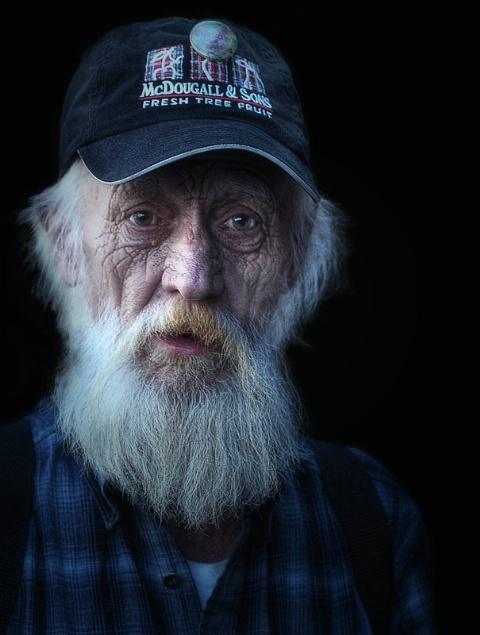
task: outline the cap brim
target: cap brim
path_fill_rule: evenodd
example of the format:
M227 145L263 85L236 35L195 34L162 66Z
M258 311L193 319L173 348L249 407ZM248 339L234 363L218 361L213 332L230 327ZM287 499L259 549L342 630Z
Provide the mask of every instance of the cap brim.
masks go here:
M133 179L162 166L196 154L217 150L244 150L264 157L278 165L305 189L314 200L318 201L320 197L311 173L307 166L293 153L268 134L256 127L225 120L194 120L164 122L135 129L99 140L80 148L78 153L89 170L99 181L110 184L119 184Z

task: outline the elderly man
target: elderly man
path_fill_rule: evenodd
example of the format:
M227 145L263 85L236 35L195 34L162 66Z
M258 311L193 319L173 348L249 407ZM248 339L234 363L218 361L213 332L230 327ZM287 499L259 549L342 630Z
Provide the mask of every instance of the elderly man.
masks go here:
M87 51L69 87L61 123L59 182L33 198L21 221L32 228L31 252L39 269L39 293L56 311L66 350L51 393L27 419L35 446L34 496L20 584L7 633L22 635L198 633L369 635L375 632L358 588L344 535L327 492L321 456L306 433L307 422L286 362L286 346L297 338L322 299L340 283L344 258L344 217L322 197L309 167L307 138L299 102L289 69L275 48L260 35L225 21L172 18L116 28ZM433 635L426 538L420 513L390 473L363 452L347 450L364 464L383 503L393 544L393 608L390 619L392 635Z

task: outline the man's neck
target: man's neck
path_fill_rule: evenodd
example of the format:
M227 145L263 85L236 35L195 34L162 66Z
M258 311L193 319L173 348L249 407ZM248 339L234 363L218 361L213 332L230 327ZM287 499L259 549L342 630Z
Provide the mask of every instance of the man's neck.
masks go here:
M173 535L181 552L186 559L196 562L212 563L226 560L234 550L238 543L243 533L243 521L239 519L229 519L221 523L217 526L211 525L206 525L200 529L188 529L183 525L168 520L166 524Z

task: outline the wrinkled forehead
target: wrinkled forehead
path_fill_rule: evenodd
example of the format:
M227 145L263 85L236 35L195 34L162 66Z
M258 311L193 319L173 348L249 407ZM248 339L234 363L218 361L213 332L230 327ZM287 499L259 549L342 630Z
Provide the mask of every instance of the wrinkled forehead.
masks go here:
M301 189L290 176L270 161L250 154L238 152L209 152L202 155L186 158L159 168L139 177L118 185L110 185L99 182L92 184L91 178L87 180L93 186L91 190L102 190L102 196L116 202L134 199L164 198L168 197L193 198L219 197L223 199L240 198L246 201L250 199L269 206L283 216L291 206L294 192Z
M242 152L210 152L202 155L192 156L164 166L124 184L125 190L129 187L140 188L150 183L161 182L180 187L194 181L198 183L217 181L231 182L239 185L244 184L245 188L264 187L274 192L280 187L295 187L295 182L286 173L271 162L261 157Z

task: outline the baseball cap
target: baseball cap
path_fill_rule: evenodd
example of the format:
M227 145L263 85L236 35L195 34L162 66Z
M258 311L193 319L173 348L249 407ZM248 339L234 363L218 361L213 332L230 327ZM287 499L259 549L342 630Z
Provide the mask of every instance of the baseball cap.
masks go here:
M316 201L320 198L309 164L309 146L299 96L289 67L275 46L262 36L229 20L197 20L180 17L169 17L116 27L88 48L74 74L67 91L60 123L60 175L64 174L78 154L95 178L109 184L123 183L164 165L189 156L215 150L243 150L263 156L278 165L297 181Z

